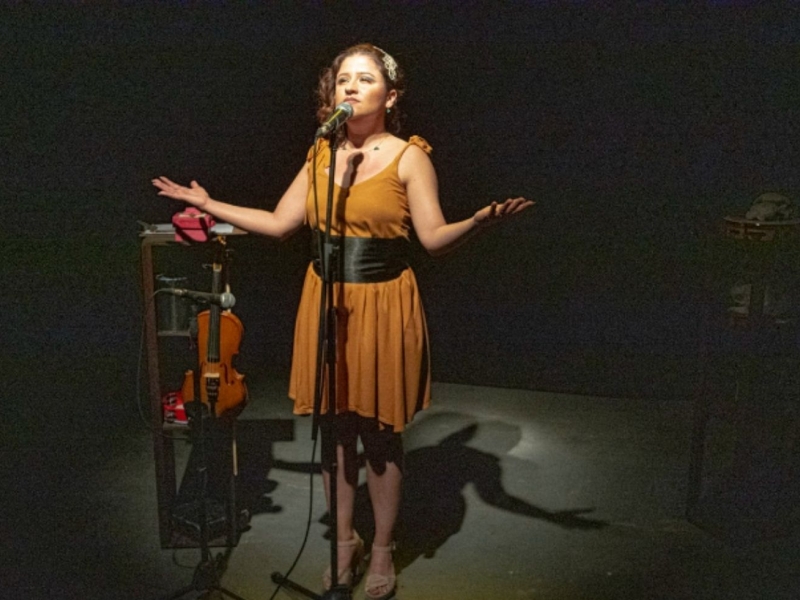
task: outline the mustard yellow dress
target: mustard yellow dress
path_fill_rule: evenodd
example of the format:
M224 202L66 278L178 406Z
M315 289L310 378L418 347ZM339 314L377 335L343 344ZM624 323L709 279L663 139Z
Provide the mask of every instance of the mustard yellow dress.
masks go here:
M337 346L336 395L337 413L348 411L374 419L400 433L419 410L427 408L430 402L430 365L427 327L416 279L410 267L394 279L377 283L335 283L334 290L337 318ZM406 145L386 168L376 175L346 188L334 185L336 202L331 235L376 238L408 238L412 224L406 191L398 175L399 159L412 144L430 153L431 149L425 140L413 135ZM322 281L310 264L305 279L296 321L289 394L294 401L294 414L310 414L314 411L320 299ZM325 231L330 149L325 140L318 144L316 168L313 161L313 149L309 151L308 162L310 184L306 207L307 221L315 229L318 211L321 231ZM313 167L316 171L318 210L311 187ZM327 394L323 394L323 411L327 411Z

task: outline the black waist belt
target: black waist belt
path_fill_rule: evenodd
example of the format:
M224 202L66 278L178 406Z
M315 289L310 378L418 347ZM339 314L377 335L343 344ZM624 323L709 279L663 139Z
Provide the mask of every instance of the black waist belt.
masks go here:
M335 250L334 255L333 276L334 280L350 283L374 283L387 281L397 278L408 266L409 241L404 238L370 238L342 236L336 236L331 238ZM317 239L315 235L312 240L312 264L317 275L322 276Z

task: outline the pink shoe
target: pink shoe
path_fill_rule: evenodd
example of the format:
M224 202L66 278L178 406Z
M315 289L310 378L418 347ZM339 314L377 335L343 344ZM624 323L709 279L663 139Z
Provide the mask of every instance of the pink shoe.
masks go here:
M368 599L373 600L388 600L394 597L396 590L396 576L393 564L390 575L368 574L366 578L365 589L365 594ZM373 545L371 553L392 553L394 549L394 545L382 547Z
M340 566L338 570L338 584L346 586L351 589L357 582L363 572L363 560L365 555L364 542L354 530L353 537L351 540L337 542L337 548L353 548L349 563L343 567ZM325 591L329 590L332 586L331 568L328 566L323 574L323 584Z

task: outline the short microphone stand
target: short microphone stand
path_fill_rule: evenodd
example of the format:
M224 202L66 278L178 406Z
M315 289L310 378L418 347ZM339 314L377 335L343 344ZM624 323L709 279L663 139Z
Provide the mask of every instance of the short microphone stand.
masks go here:
M216 420L216 403L219 396L220 376L216 374L207 374L201 384L205 386L208 402L208 409L197 394L195 403L198 407L196 411L197 417L192 420L197 422L197 439L200 445L200 463L198 470L200 477L199 532L199 542L201 553L201 559L195 569L191 583L162 599L164 600L176 600L193 591L201 592L199 598L208 598L210 593L215 591L222 595L238 600L246 600L220 585L220 574L226 562L226 555L222 553L214 557L210 551L208 525L208 466L206 428L206 419ZM216 332L209 331L209 337L215 336L219 341L220 333L220 320L209 319L211 323L215 323ZM229 509L229 517L235 512ZM216 280L213 287L218 287ZM217 306L211 310L219 310Z
M319 429L326 426L322 441L324 447L321 455L331 457L329 477L329 513L331 521L330 552L331 588L325 592L321 596L275 572L271 575L273 581L315 600L349 600L353 597L348 585L340 585L338 579L338 555L337 532L338 516L337 481L338 465L337 450L338 434L336 414L336 342L337 320L334 293L334 281L341 281L341 249L331 240L336 152L334 139L335 131L330 134L330 158L326 213L326 229L324 233L320 231L318 222L316 232L322 282L320 297L320 315L318 337L315 401L312 422L312 439L316 442ZM326 380L327 384L328 405L326 413L322 414L322 400Z

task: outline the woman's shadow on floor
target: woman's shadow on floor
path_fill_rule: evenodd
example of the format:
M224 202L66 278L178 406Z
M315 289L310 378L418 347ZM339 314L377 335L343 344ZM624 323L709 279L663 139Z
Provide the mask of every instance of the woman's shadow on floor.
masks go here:
M548 511L506 492L502 482L502 462L517 459L506 455L521 439L520 427L499 421L479 421L469 416L456 413L435 413L414 425L415 437L429 438L442 430L451 431L436 444L418 447L407 452L405 458L403 496L396 532L395 567L400 572L420 557L431 558L450 537L460 531L466 514L465 488L471 483L479 497L489 505L514 514L544 520L567 529L597 529L605 527L607 523L582 516L594 509L586 508L556 511ZM374 534L373 515L365 483L358 488L355 512L355 527L368 542ZM470 444L476 437L480 438L479 447ZM491 448L491 453L478 448Z

